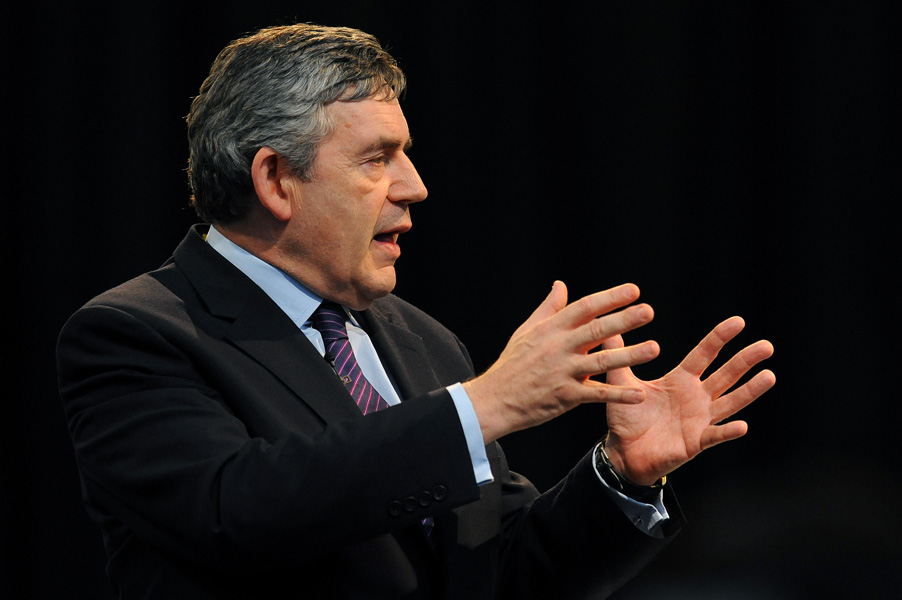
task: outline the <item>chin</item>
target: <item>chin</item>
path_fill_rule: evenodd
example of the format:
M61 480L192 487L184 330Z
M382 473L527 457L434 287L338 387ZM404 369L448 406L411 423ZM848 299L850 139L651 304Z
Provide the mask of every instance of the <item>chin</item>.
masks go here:
M390 274L381 271L378 277L368 282L368 285L357 288L356 301L354 304L349 304L350 308L357 310L363 310L367 308L376 300L389 294L394 289L396 282L396 278L394 268L390 268Z

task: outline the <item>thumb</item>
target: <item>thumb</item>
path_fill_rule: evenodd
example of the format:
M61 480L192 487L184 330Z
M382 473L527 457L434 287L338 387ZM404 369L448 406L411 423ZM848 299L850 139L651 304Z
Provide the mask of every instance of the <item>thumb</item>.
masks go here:
M629 385L628 377L631 371L626 367L608 370L606 376L606 382L612 385ZM604 340L602 346L603 350L610 350L624 348L625 344L621 335L617 334L610 337Z
M567 305L568 292L565 284L561 280L557 280L553 283L551 291L525 322L518 328L515 334L533 327L540 322L553 316Z
M616 349L625 347L624 341L621 335L617 334L609 337L604 340L602 344L603 349L609 350L610 349Z

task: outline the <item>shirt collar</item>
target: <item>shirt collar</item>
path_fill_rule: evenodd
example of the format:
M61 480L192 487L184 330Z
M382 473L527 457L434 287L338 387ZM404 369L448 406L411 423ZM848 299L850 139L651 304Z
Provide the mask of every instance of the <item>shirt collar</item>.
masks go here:
M258 285L291 319L299 328L303 329L308 326L310 317L323 300L299 282L284 272L247 251L227 238L212 225L205 239L208 244Z

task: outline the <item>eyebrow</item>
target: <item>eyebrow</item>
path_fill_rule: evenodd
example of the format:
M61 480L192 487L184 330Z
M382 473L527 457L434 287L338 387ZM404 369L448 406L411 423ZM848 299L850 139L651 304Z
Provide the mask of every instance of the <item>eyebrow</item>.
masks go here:
M413 138L409 136L406 140L402 141L396 138L381 137L362 150L361 154L367 154L379 150L388 150L402 148L405 152L409 151L413 143Z

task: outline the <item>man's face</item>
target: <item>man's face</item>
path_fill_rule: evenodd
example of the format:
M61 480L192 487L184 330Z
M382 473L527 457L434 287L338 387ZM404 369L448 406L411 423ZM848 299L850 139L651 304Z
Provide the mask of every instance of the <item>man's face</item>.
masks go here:
M400 255L398 236L411 228L408 204L426 199L427 190L406 153L410 143L409 127L397 101L369 99L355 102L334 102L326 108L334 122L334 131L318 148L310 181L291 180L292 214L290 223L289 248L292 274L319 295L359 310L367 307L376 299L389 293L395 287L396 277L394 264Z

